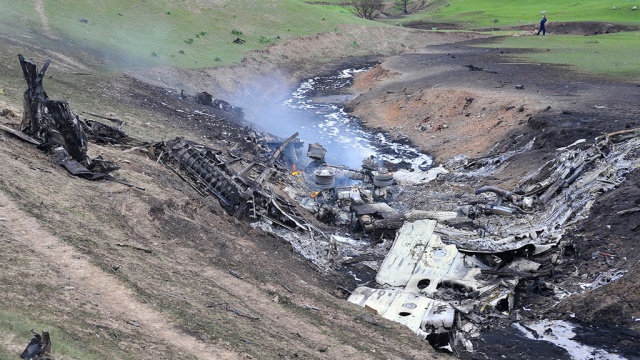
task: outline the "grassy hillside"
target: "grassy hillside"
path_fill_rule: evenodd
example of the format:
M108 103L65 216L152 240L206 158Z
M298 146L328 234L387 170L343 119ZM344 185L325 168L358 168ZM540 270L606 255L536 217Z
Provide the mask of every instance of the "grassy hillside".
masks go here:
M640 7L640 0L543 0L539 1L507 0L433 0L421 11L399 19L385 19L380 21L397 24L404 24L414 21L423 21L429 23L456 23L464 29L508 28L529 25L531 30L538 25L541 14L547 14L549 21L547 28L551 36L542 37L520 36L514 37L510 36L504 37L492 46L533 50L517 57L525 61L559 64L567 64L580 71L593 74L608 76L629 81L640 81L640 49L637 45L640 41L640 32L631 32L601 35L587 38L580 36L554 35L554 24L561 22L601 22L640 26L640 10L633 10L634 5ZM499 36L504 32L492 32Z
M640 6L640 0L542 0L538 1L508 0L431 0L425 10L411 15L402 19L401 23L418 20L438 22L457 22L465 24L471 28L493 27L500 26L514 26L538 22L541 13L546 12L551 22L595 21L612 22L624 24L640 24L640 10L632 10L633 6ZM389 20L397 24L398 20Z
M548 13L551 34L554 22L569 21L597 21L636 25L640 24L640 10L630 10L640 4L640 0L525 1L521 0L428 0L422 11L400 18L367 21L357 18L339 5L340 1L332 0L321 3L297 0L224 0L212 1L184 0L112 0L108 4L89 0L62 0L22 1L0 0L0 33L11 32L32 38L40 37L49 46L72 47L94 53L116 65L121 64L131 67L166 65L184 68L201 68L238 63L247 51L265 48L270 44L301 36L336 31L341 24L361 24L371 26L395 25L415 21L458 23L466 28L507 27L522 25L536 25L542 12ZM508 39L499 46L533 49L553 47L555 51L531 55L528 60L575 65L584 71L626 76L639 76L637 36L627 34L597 38L597 43L566 36L548 39L543 43L528 39ZM246 41L240 45L232 42L238 38Z
M69 39L77 46L94 49L103 53L106 57L125 60L133 60L137 63L149 62L153 65L167 65L188 68L196 68L237 63L246 51L264 48L269 44L291 38L323 32L336 31L339 24L361 24L382 25L357 18L348 13L315 6L296 0L283 0L183 1L115 0L107 2L98 2L90 0L44 0L41 14L35 10L33 1L0 0L0 4L3 10L0 14L0 31L22 31L25 36L37 36L41 34ZM238 38L245 40L244 44L237 44L232 41Z

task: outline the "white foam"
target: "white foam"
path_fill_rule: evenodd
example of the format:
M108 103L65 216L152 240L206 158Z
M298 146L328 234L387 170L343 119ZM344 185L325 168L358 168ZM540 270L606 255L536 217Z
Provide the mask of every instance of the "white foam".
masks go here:
M529 330L517 323L514 324L527 338L540 341L546 341L565 349L573 359L578 360L588 359L599 360L625 360L625 358L618 355L610 353L602 349L597 349L593 347L579 343L572 339L577 334L573 331L576 327L572 324L568 322L559 320L543 320L536 323L529 323L525 325L531 329L536 331L539 336L537 339ZM546 332L550 329L552 331Z

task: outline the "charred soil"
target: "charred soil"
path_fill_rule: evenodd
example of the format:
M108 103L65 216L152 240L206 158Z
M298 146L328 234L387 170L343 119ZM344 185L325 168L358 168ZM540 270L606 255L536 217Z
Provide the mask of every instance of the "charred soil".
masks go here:
M460 187L469 186L468 192L485 184L512 190L516 183L551 159L556 150L583 138L591 142L599 135L637 128L640 114L635 104L640 93L638 84L613 82L577 73L561 66L519 63L509 60L511 50L475 48L471 46L480 39L464 43L428 47L425 51L400 55L387 59L357 79L353 89L360 95L346 106L368 126L383 129L400 139L408 140L434 156L438 163L455 163L467 158L471 162L523 148L529 142L532 146L499 166L500 170L474 183L454 185ZM608 349L630 358L638 355L633 339L638 335L639 298L631 293L637 285L638 258L637 241L640 237L636 224L640 223L638 169L629 169L628 178L613 190L600 196L592 208L589 218L572 225L567 235L572 245L553 266L553 271L538 284L528 281L522 282L516 306L522 309L533 309L519 312L525 318L565 319L579 322L588 327L603 329L610 337L589 337ZM498 320L487 326L487 336L477 343L477 353L462 356L472 358L492 358L508 353L510 357L532 359L541 357L563 358L569 355L553 345L548 349L532 345L512 334L515 329L505 327L516 319L512 313L508 319ZM438 207L437 194L450 191L454 181L446 177L417 191L410 191L402 201L407 208L430 210L452 210ZM625 273L619 280L593 290L580 290L579 285L607 277L613 270ZM549 283L581 293L562 299L553 296L552 292L537 285ZM506 336L511 339L509 343L497 339Z

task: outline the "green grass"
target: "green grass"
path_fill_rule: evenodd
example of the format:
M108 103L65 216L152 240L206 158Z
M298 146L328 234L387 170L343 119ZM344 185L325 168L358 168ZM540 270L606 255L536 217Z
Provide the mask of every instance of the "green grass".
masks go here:
M565 35L543 36L505 37L501 39L497 45L485 45L490 47L532 49L536 51L518 55L519 58L528 61L557 64L567 64L580 71L591 74L602 74L618 79L630 81L640 81L640 47L632 44L640 44L640 32L624 32L594 36L577 36Z
M554 22L572 22L585 21L604 22L640 26L640 10L632 10L633 6L640 6L640 0L545 0L535 1L513 0L435 0L422 12L412 14L402 19L385 20L385 22L400 24L418 20L430 22L457 23L467 30L531 25L531 29L537 26L542 13L546 13L549 19L548 28L553 34ZM518 56L524 61L557 64L565 64L585 73L602 75L630 81L640 81L640 32L628 32L590 37L563 35L555 35L542 37L528 36L514 37L506 36L497 41L492 47L528 49L533 51ZM506 35L505 31L492 31L494 35Z
M114 0L107 3L90 0L44 0L44 12L53 35L70 39L75 46L103 53L106 58L139 66L150 65L167 65L185 68L198 68L233 64L240 61L244 53L250 50L262 49L274 42L316 33L335 31L341 24L365 24L369 23L337 8L327 8L308 4L295 0L228 0L219 5L214 2L127 0ZM0 31L21 31L26 36L34 37L43 30L40 18L34 9L34 2L19 1L3 7L3 11L0 15ZM240 45L232 42L239 36L246 42ZM240 36L233 34L233 29L242 32Z
M175 0L112 0L108 4L89 0L44 0L44 11L51 35L71 40L64 43L43 39L53 46L72 47L73 51L85 51L98 54L118 70L134 67L166 65L184 68L201 68L237 64L247 51L262 49L273 44L301 36L336 31L341 24L379 25L384 22L398 24L415 20L442 22L457 22L469 29L537 24L542 10L548 14L550 31L556 21L600 21L640 25L640 10L632 11L631 6L640 5L640 0L542 0L538 1L510 0L431 0L423 11L403 18L373 22L359 19L340 6L340 0L323 1L320 5L297 0L228 0L220 2L210 2ZM585 71L620 76L637 76L637 35L598 36L598 43L588 43L578 38L561 36L545 37L545 43L526 37L505 39L501 46L534 49L548 46L553 51L533 54L527 57L536 61L572 64ZM4 7L0 15L0 32L13 32L25 37L37 38L43 32L42 19L34 9L34 2L18 1ZM238 37L246 41L242 44L232 43Z
M546 11L550 25L554 22L597 21L612 22L624 24L640 24L640 10L632 11L633 6L640 6L640 0L543 0L537 1L515 0L436 0L434 6L427 7L426 11L413 14L403 19L402 23L418 20L440 22L457 22L465 24L471 28L514 26L528 24L538 24L541 12ZM397 20L388 20L393 23L397 23Z
M51 337L52 347L52 352L55 358L89 359L101 359L101 356L92 353L89 346L81 341L77 341L57 327L34 320L12 311L7 311L0 308L0 332L7 333L15 335L15 339L21 344L27 345L33 336L30 330L32 329L40 334L43 331L49 331ZM15 359L19 357L20 353L24 348L21 348L20 352L13 354L7 350L0 348L0 359Z

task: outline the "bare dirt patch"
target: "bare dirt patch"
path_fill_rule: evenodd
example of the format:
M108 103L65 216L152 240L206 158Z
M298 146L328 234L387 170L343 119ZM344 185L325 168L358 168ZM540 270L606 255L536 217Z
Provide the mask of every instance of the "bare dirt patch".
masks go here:
M171 68L158 68L136 71L136 75L159 86L185 90L192 93L205 90L213 92L216 96L227 98L241 94L249 94L259 99L270 99L281 95L283 91L297 85L300 79L317 75L336 68L339 64L359 58L419 51L425 46L482 37L474 34L450 34L428 33L420 31L409 31L393 27L377 27L343 26L336 32L326 33L294 39L272 45L264 51L249 52L243 59L239 66L232 67L187 71Z
M523 135L528 139L538 136L541 147L560 147L562 143L586 136L592 137L604 133L637 126L637 112L633 107L633 98L640 90L635 84L617 84L590 78L570 71L561 66L543 66L539 64L520 64L510 59L511 50L472 48L459 43L455 46L433 46L427 51L391 57L355 81L354 90L359 96L347 106L369 126L390 131L398 137L405 137L443 162L457 155L476 157L505 145L510 137Z
M46 36L50 38L55 39L56 37L53 33L49 25L47 16L46 15L44 8L44 4L42 0L36 0L35 3L35 9L40 19L43 31L45 32Z
M89 258L78 252L76 248L62 242L40 227L36 219L21 210L5 195L0 194L0 216L3 220L3 236L16 246L30 251L43 262L54 266L58 272L64 273L67 278L57 284L52 281L48 282L49 286L59 286L65 290L69 298L74 297L76 301L80 298L99 303L99 311L105 322L116 331L123 331L129 322L134 322L145 328L149 335L172 345L193 356L197 356L202 353L208 353L217 358L224 359L236 358L235 354L227 350L217 349L179 331L168 320L166 316L138 300L129 288L112 276L90 262Z

